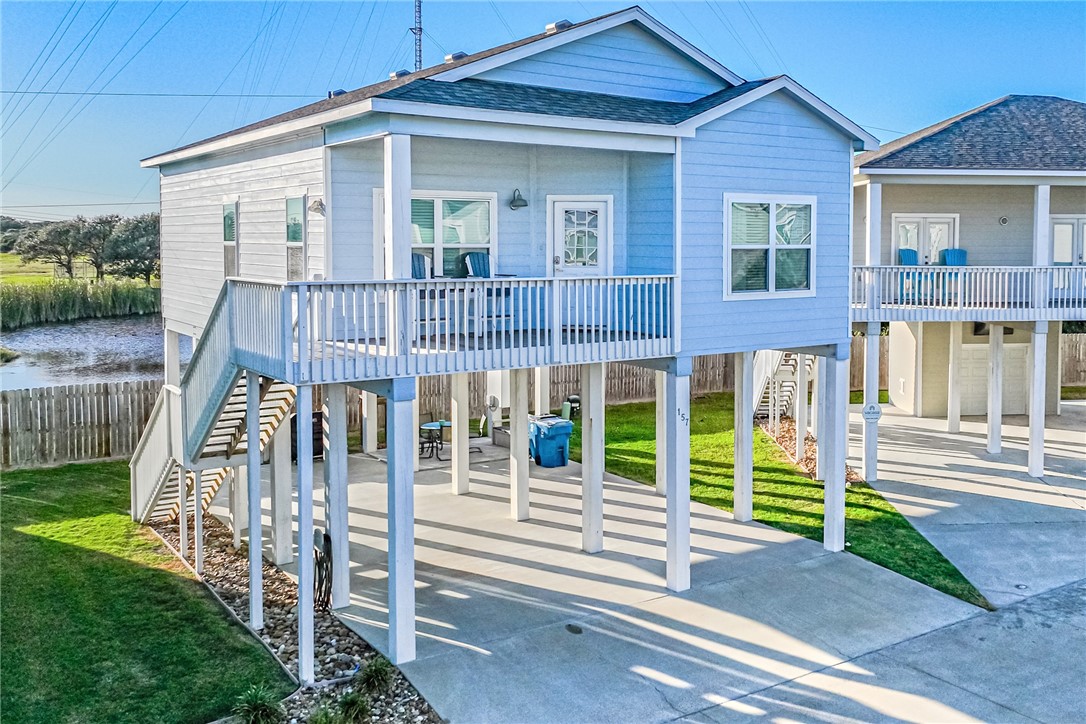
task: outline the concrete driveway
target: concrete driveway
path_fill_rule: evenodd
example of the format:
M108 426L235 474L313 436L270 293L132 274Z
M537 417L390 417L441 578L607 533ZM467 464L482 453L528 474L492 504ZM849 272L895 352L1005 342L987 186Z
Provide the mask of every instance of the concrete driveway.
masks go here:
M1041 481L1026 475L1027 417L1005 416L1003 453L993 456L986 451L986 419L963 417L960 434L945 433L945 420L913 418L892 407L885 407L879 431L880 479L872 484L914 524L996 606L1006 605L1051 589L1086 579L1086 402L1063 402L1063 414L1046 419L1046 475ZM852 464L859 466L861 422L857 405L851 414Z

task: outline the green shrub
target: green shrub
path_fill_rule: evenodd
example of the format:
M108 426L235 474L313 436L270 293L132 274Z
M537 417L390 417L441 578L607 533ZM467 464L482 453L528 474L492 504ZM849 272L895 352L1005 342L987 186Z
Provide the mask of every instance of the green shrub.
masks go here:
M392 666L386 658L379 656L370 661L357 676L358 682L362 689L371 695L376 695L387 690L391 684L393 672Z
M350 724L360 724L368 721L370 716L370 703L364 693L358 690L354 690L341 697L339 701L340 713L343 721Z
M340 724L343 720L341 716L326 706L323 706L311 713L307 720L308 724Z
M263 684L250 686L238 699L231 712L245 724L277 724L285 719L285 711L276 694Z
M50 284L18 285L0 284L0 315L3 330L8 331L33 325L82 319L159 313L160 308L160 290L135 281L109 281L92 284L81 281L57 281Z

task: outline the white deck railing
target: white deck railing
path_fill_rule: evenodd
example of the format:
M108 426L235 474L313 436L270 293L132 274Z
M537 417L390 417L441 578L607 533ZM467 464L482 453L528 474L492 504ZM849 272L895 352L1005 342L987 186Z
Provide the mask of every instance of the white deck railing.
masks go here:
M164 385L161 389L139 442L130 460L130 469L132 516L134 520L144 520L160 483L172 472L172 468L182 458L180 391L176 386Z
M287 299L278 306L282 310L296 310L296 322L277 343L293 350L293 369L284 376L287 381L304 383L346 381L601 361L615 361L666 356L673 354L674 277L665 275L565 279L466 279L340 283L293 283L282 286ZM283 346L259 350L250 348L242 365L263 371L249 362L276 358ZM265 328L256 313L246 322ZM237 298L254 293L237 286Z
M856 322L913 321L1030 321L1086 319L1086 267L1071 267L861 266L853 268L852 293L852 320Z

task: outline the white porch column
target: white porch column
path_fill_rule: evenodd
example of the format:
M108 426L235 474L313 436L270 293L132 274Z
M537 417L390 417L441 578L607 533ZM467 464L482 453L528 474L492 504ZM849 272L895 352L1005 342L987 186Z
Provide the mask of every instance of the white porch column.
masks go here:
M270 443L270 493L272 562L277 565L283 565L293 561L292 534L292 476L290 424L288 415L273 434Z
M820 375L820 369L823 365L822 358L818 356L814 356L813 363L811 385L811 416L809 422L811 435L817 439L819 435L820 413L820 398L821 394L820 387L821 380Z
M515 369L510 371L510 420L509 424L510 442L510 496L511 516L513 520L520 521L529 519L529 468L528 445L528 395L529 369Z
M533 407L535 415L542 415L550 413L550 367L543 366L534 369L534 402Z
M824 548L830 551L842 551L845 546L845 501L846 463L848 443L849 345L839 346L837 359L825 358L827 370L825 392L823 405L825 409L823 438L825 438L824 491Z
M1028 474L1034 477L1044 477L1044 436L1046 401L1046 379L1048 326L1048 322L1036 322L1033 332L1030 347L1029 429Z
M416 444L413 426L412 400L415 388L414 380L392 380L391 393L386 399L386 441L388 452L387 480L389 642L390 660L398 665L415 659L415 580L413 472L411 446Z
M594 363L581 366L582 404L582 548L585 552L593 553L603 551L603 481L605 449L605 416L604 408L605 398L604 363Z
M457 495L469 493L469 430L470 426L469 399L469 373L451 374L451 412L450 416L452 424L452 493Z
M676 360L677 369L666 373L665 396L669 404L666 417L666 553L666 587L673 591L684 591L690 588L690 377L689 360Z
M411 206L412 173L411 168L411 137L403 134L392 134L384 137L383 145L384 159L384 213L385 275L387 279L411 279L411 245L412 241Z
M816 406L814 411L816 427L816 463L815 480L825 481L827 456L828 440L832 432L828 426L830 422L826 419L827 403L830 393L828 389L828 385L832 360L826 357L819 357L817 362L816 375Z
M233 468L231 472L230 485L229 513L233 537L233 544L236 549L240 547L247 525L247 468L244 464Z
M990 325L989 346L987 421L987 451L992 454L1000 454L1002 446L1002 439L1001 435L1003 398L1004 329L1000 324Z
M331 608L336 609L350 605L350 563L348 509L346 388L342 385L323 385L323 411L324 427L323 431L325 502L325 517L332 548Z
M193 474L193 497L194 519L194 552L193 557L195 570L198 575L202 575L204 566L203 509L202 504L203 495L202 482L203 471L197 469Z
M362 452L371 454L375 453L378 448L378 395L364 391L360 393L362 402Z
M666 385L667 373L663 371L655 371L655 380L656 404L655 412L656 416L656 492L660 495L666 495L666 483L667 415L672 407L666 396Z
M246 418L247 504L249 531L249 547L248 551L249 573L249 624L252 629L259 630L263 628L263 606L262 553L263 537L262 533L260 421L260 403L261 381L260 376L250 371L246 371Z
M809 403L808 394L807 356L800 353L797 357L796 390L793 403L793 417L795 425L796 447L796 461L802 460L805 452L805 440L807 432Z
M733 504L733 514L736 521L751 521L753 516L753 431L754 409L754 353L749 351L734 354L735 364L734 427Z
M187 558L188 542L188 471L182 467L178 473L179 477L178 500L179 552L182 559Z
M170 385L179 386L181 377L180 364L179 333L167 328L164 331L164 372L165 384Z
M867 324L865 343L864 368L864 408L873 405L879 408L879 356L881 325L877 322ZM878 474L878 419L867 420L866 417L863 421L863 470L864 478L868 483L877 480Z
M870 182L867 187L866 226L865 265L872 266L881 265L882 197L882 183Z
M960 432L961 386L960 374L962 351L962 325L959 321L950 324L949 346L948 385L947 432L954 434Z
M314 682L314 573L313 540L313 446L312 414L307 414L313 409L312 386L298 386L295 404L296 410L307 412L296 416L297 424L298 525L297 538L298 562L298 675L303 686Z
M1034 241L1033 252L1034 266L1050 266L1052 262L1051 227L1051 185L1039 185L1035 187L1034 210Z
M412 402L412 412L413 458L413 471L418 472L421 468L420 431L420 426L421 422L418 395L419 391L418 384L418 377L415 381L416 388L415 391L415 396ZM388 437L387 422L386 424L386 448Z

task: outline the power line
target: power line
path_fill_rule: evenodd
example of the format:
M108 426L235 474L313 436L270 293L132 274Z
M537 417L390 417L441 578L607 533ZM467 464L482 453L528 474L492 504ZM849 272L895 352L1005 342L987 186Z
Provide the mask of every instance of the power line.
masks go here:
M17 86L17 89L23 89L33 83L45 67L52 55L75 20L87 3L83 2L76 8L76 5L71 5L61 20L24 76ZM75 13L61 32L59 37L57 37L57 32L73 8L77 9ZM36 70L34 68L38 61L48 47L48 53ZM8 108L8 117L15 113L16 108ZM57 41L49 47L55 36ZM18 107L18 98L16 104Z
M0 90L0 94L23 95L89 96L100 97L150 97L181 98L192 97L199 98L216 97L277 98L310 98L317 97L323 94L285 94L263 93L184 93L146 92L104 92L76 91L26 91Z
M506 20L495 2L492 0L488 3L492 9L513 40L517 40L517 37L509 24Z
M739 4L759 35L764 44L776 61L783 72L788 73L788 68L778 51L770 36L765 32L764 28L755 15L745 0L738 0Z
M52 208L81 207L116 206L124 204L131 205L158 205L159 201L148 201L146 202L115 202L109 203L105 202L85 203L42 204L18 205L20 204L5 204L2 208L9 209Z

